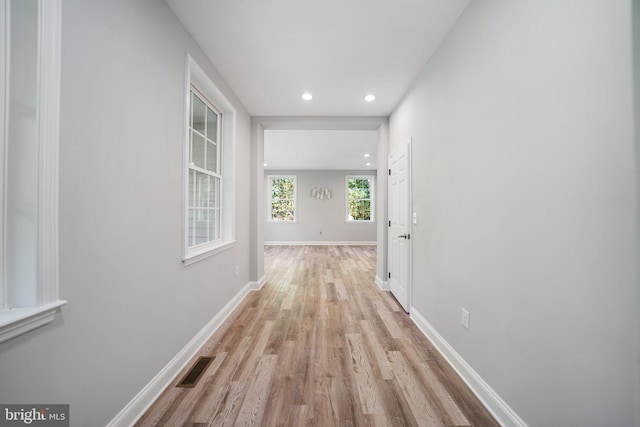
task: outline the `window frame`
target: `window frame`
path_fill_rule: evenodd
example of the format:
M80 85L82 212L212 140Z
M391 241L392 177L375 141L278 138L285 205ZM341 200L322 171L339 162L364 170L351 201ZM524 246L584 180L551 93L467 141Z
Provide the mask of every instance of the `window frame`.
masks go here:
M34 302L20 307L8 307L7 292L15 286L26 286L22 283L7 283L3 267L0 286L3 298L3 307L0 307L0 343L6 341L52 322L56 314L67 301L59 299L58 224L58 188L59 142L61 30L61 0L38 0L38 36L37 83L38 87L37 102L37 173L38 191L37 189L36 283L29 289L35 296ZM0 7L6 7L5 19L9 18L9 3L2 1ZM4 152L7 127L0 139L0 144ZM6 255L5 240L6 236L2 235L2 256ZM5 104L3 122L7 117L7 109ZM4 213L4 191L1 209ZM11 24L7 24L5 32L9 30ZM0 84L9 84L4 81Z
M366 223L364 224L375 223L375 175L345 175L345 223L355 224ZM349 218L349 179L370 179L371 184L369 191L370 199L369 197L370 204L371 218L367 220L357 220Z
M224 147L221 138L222 133L221 130L222 126L221 122L222 114L209 99L200 92L196 86L192 85L190 89L189 138L189 151L187 164L188 172L188 192L191 193L191 172L195 172L201 174L209 176L218 182L218 187L216 200L213 207L208 209L218 210L218 220L215 224L214 234L218 238L210 239L203 243L190 245L191 242L187 242L188 250L197 250L208 245L214 245L222 240L222 231L221 205L223 182L224 178L221 166L221 157ZM211 170L208 166L204 167L196 166L193 162L193 137L194 133L198 134L204 141L205 154L209 147L208 119L205 120L205 134L203 134L193 126L193 105L191 105L192 94L205 104L205 111L210 110L216 115L216 128L215 132L216 160L215 171ZM194 206L193 221L203 221L195 218L202 215L202 206ZM193 224L189 224L191 219L189 216L187 219L187 234ZM204 157L205 162L208 158L206 153ZM207 227L207 234L211 231ZM194 189L196 195L199 192ZM193 209L189 205L187 209Z
M187 52L186 61L184 99L183 183L182 246L183 250L182 259L183 265L187 266L233 247L235 243L235 133L236 109L223 93L211 80L207 74ZM189 191L190 187L189 172L193 170L201 171L200 167L195 169L190 166L191 140L191 93L192 89L211 108L218 114L218 131L217 150L218 174L220 178L219 199L219 239L193 246L189 246Z
M267 198L268 201L267 220L272 223L280 223L287 224L296 223L298 220L298 213L297 196L298 188L297 175L267 175L267 189L268 193ZM273 181L279 179L293 179L294 194L293 198L294 208L293 220L280 220L274 219L272 214L273 210L273 206L272 191Z

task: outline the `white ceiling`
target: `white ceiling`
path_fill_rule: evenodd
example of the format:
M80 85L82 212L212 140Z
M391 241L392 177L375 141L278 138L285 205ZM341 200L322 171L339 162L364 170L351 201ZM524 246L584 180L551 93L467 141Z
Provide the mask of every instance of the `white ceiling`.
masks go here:
M165 0L189 31L235 94L253 116L388 116L432 54L468 4L470 0ZM377 99L370 104L362 100L366 93L374 93ZM301 93L310 91L314 97L309 103L301 100Z
M377 146L378 136L376 130L264 130L264 161L267 165L265 170L290 169L339 170L374 170L377 166ZM363 157L368 153L370 157ZM366 163L372 163L368 167Z

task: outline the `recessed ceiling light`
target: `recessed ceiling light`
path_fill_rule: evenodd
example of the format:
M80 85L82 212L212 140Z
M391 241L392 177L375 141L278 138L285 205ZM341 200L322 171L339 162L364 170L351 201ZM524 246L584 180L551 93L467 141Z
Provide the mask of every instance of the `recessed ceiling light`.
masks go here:
M263 166L266 167L267 167L267 163L264 163Z
M307 93L302 94L302 99L307 101L312 100L313 97L312 94L307 92Z
M367 162L369 163L366 163L366 166L371 166L371 163Z
M369 158L370 156L370 154L369 153L365 153L364 156L365 158Z
M365 101L370 102L374 101L376 99L375 95L371 94L367 94L364 98Z

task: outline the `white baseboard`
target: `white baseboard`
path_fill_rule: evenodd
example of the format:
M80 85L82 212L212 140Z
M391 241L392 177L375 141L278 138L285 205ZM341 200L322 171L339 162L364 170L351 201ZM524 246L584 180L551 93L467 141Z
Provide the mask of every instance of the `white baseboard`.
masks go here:
M253 282L249 282L249 289L253 291L258 291L263 287L266 282L266 276L264 275L257 281Z
M252 282L245 285L190 341L134 398L106 425L110 427L132 426L158 398L207 341L211 336L223 323L249 292L252 288Z
M527 425L504 401L473 369L455 350L429 323L414 307L410 308L410 318L453 368L483 404L492 414L501 425L507 427L527 427Z
M383 280L377 275L376 274L375 281L376 285L382 290L387 291L389 290L389 285L388 281Z
M266 246L373 246L377 245L377 241L265 241L264 244Z

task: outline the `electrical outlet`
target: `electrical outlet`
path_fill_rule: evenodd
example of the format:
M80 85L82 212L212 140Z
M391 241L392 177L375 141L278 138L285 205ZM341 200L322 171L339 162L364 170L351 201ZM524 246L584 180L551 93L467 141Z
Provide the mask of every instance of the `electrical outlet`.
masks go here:
M418 221L417 220L417 212L413 212L412 219L413 224L416 225L417 225Z
M461 323L464 328L469 329L470 314L467 310L463 308L461 312Z
M239 276L239 267L237 264L235 267L235 273L236 277Z

